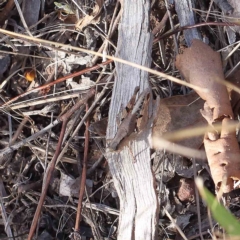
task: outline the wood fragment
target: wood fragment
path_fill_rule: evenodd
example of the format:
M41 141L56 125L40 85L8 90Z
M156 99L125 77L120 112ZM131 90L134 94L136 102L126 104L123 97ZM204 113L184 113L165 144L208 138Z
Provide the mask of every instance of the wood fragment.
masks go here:
M152 123L153 112L152 107L153 102L150 101L149 106L150 112L148 115L150 117L145 129L140 135L130 135L127 144L123 142L124 147L120 151L108 152L107 157L114 184L120 200L120 214L117 240L129 240L133 239L144 240L151 240L155 239L158 214L158 204L155 191L154 180L151 168L150 149L150 145L148 141L150 134L150 127ZM150 2L141 0L133 1L125 0L121 3L123 8L122 19L119 28L117 52L117 57L128 61L150 67L151 59L152 37L149 28L149 22ZM147 72L135 68L129 64L124 64L116 61L116 74L109 114L109 118L106 138L109 142L115 137L118 128L116 120L121 108L125 107L133 94L135 87L140 86L140 93L149 87ZM132 155L128 149L131 148Z

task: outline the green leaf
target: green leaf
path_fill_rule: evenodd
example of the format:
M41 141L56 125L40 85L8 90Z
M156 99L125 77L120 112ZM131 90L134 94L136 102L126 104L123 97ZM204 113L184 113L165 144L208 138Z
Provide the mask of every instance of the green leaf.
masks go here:
M203 183L201 179L196 179L196 184L203 199L204 199L211 211L214 219L222 226L229 235L234 236L240 236L240 223L235 216L230 213L225 207L220 204L214 196L208 189L203 186Z

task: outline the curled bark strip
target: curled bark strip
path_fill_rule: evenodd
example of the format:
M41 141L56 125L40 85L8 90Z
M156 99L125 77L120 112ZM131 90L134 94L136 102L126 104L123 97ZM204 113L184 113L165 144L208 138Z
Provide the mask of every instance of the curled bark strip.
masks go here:
M240 158L238 142L237 143L235 131L229 131L228 126L233 120L225 117L222 121L222 129L220 138L214 141L212 141L208 138L207 134L205 135L204 142L206 153L211 171L212 176L216 186L220 187L224 175L228 176L227 177L227 182L225 188L222 190L227 193L233 189L233 181L240 179Z
M213 180L217 189L223 184L223 178L228 180L223 185L223 192L230 192L233 188L233 180L240 180L240 153L238 143L236 137L235 130L230 130L229 126L233 121L233 114L226 86L220 83L224 81L224 78L220 54L213 51L209 46L198 40L193 40L193 43L191 47L184 51L182 55L177 56L176 65L187 81L200 87L208 88L209 93L197 92L202 99L206 101L203 108L201 111L202 116L206 119L208 123L212 128L212 130L206 133L204 139L204 144ZM222 126L221 130L218 132L214 126L218 121Z

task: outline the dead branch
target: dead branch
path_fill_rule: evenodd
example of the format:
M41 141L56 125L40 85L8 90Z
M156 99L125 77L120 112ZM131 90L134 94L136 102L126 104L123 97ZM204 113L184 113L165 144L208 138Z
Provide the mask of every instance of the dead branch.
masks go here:
M79 200L78 204L76 220L75 225L75 231L78 232L80 227L81 215L82 209L82 205L85 189L86 180L87 170L87 165L89 146L89 119L87 119L86 124L85 136L84 155L82 170L80 186L79 196ZM88 108L88 104L86 104L86 113L89 109Z
M123 9L122 20L119 26L118 45L117 51L118 57L134 64L123 64L122 60L116 63L116 79L114 85L109 114L109 118L106 138L110 143L118 135L126 137L119 141L114 141L119 143L118 150L107 153L109 166L120 201L120 218L118 236L118 240L137 239L155 239L158 207L150 160L150 145L148 141L150 134L150 129L154 116L155 110L153 106L152 98L146 98L146 105L148 110L144 116L147 117L144 129L137 134L132 133L128 136L132 129L131 126L134 122L134 116L135 112L133 108L123 122L128 122L130 125L126 125L127 134L117 133L119 128L116 120L118 115L121 114L121 108L127 106L129 101L133 95L135 87L140 87L140 95L145 89L149 91L148 74L142 70L134 68L138 64L149 66L151 61L150 54L152 43L151 33L149 31L149 12L150 6L149 2L139 1L130 1L126 0L122 3ZM129 31L129 23L131 23L131 31Z

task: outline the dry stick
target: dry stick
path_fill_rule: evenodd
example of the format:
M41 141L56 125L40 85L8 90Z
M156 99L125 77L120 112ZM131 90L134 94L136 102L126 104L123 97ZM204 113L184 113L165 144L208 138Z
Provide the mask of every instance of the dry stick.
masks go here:
M197 150L191 148L185 147L181 145L173 143L164 139L165 138L156 137L152 137L152 141L154 144L155 151L156 150L161 150L165 149L167 151L181 155L185 156L185 157L201 159L206 159L206 155L205 151Z
M48 18L49 18L55 14L57 13L55 11L46 15L36 23L30 26L29 29L30 30L32 29L44 21ZM9 40L8 41L9 36L7 36L3 37L1 40L0 38L0 43L4 41L8 42ZM11 54L19 54L17 53L6 51L6 53ZM25 29L19 32L24 33L25 33ZM9 0L7 4L12 1L12 2L15 0ZM33 57L37 57L41 58L40 56L35 56ZM20 54L24 56L24 55L28 55L26 54ZM0 17L0 19L2 15L2 11ZM2 10L5 11L5 10L6 9ZM46 58L49 59L51 58ZM2 50L1 52L3 52ZM44 58L43 56L42 58Z
M199 233L201 240L204 240L202 232L201 216L200 207L199 194L197 188L195 187L194 189L195 193L197 208L198 217ZM194 174L194 179L196 179L197 175L196 165L196 161L194 157L192 161Z
M165 212L167 216L175 227L181 236L184 240L189 240L187 238L180 228L171 216L165 207L164 208Z
M10 147L14 144L21 133L23 128L29 120L30 119L26 116L25 115L19 126L12 139L9 144ZM48 83L50 83L51 82L54 75L52 74L51 74L48 79L47 82ZM35 109L35 106L31 106L30 108L30 112L31 111ZM8 157L9 160L11 157L12 156L8 155L5 157L6 161Z
M98 160L94 162L94 163L87 171L87 176L90 176L94 171L100 164L104 159L104 155L101 155L99 159L98 157Z
M20 124L12 139L11 143L10 141L10 146L15 143L21 133L23 128L29 119L27 118L29 117L24 117L24 118Z
M20 134L23 128L29 119L27 116L24 116L24 118L20 124L20 125L18 129L14 135L12 140L11 142L11 146L14 142L15 144L15 142ZM48 83L50 83L52 80L54 75L52 74L51 74L48 79L47 82ZM31 106L30 109L30 111L33 111L35 108L35 106ZM39 93L38 95L40 95Z
M205 21L207 22L211 9L213 2L213 0L211 0L207 14Z
M171 13L169 9L168 0L165 0L165 4L167 9L167 11L169 18L170 25L172 30L174 31L174 26ZM176 34L175 33L173 37L174 39L174 43L175 53L175 57L178 53L178 48L179 50L178 45Z
M152 34L155 35L158 33L160 33L165 26L167 21L169 17L169 16L168 12L166 12L161 20L153 30L152 29Z
M46 132L50 129L59 124L60 120L58 119L57 119L52 123L50 124L40 131L32 135L26 139L24 139L20 142L14 144L9 147L7 147L0 151L0 164L1 162L1 158L6 157L4 156L16 150L24 145L40 136ZM90 107L90 111L87 113L85 115L82 119L78 126L76 128L73 134L67 142L65 146L67 146L76 134L78 130L82 125L86 119L89 115L92 110L96 105L101 98L102 98L106 91L109 83L113 76L113 73L109 78L103 90L99 96ZM65 150L65 147L62 149ZM62 152L62 154L61 157L63 154ZM83 100L84 102L84 99Z
M70 93L63 95L61 95L53 97L47 98L48 99L37 100L33 102L34 99L32 99L26 102L24 100L23 102L12 105L9 106L10 109L13 110L24 108L32 106L36 106L37 105L50 103L55 102L62 100L65 100L74 98L79 97L80 93L81 92L78 92L74 93ZM31 112L29 111L27 112L22 112L23 115L30 115L32 114L27 114ZM5 110L9 109L8 108L7 106ZM44 96L41 97L44 98ZM74 90L76 90L75 88ZM1 106L0 108L1 110ZM59 95L59 92L58 93Z
M112 62L114 61L112 60L107 60L107 61L100 64L98 64L92 67L87 68L83 70L68 75L58 79L50 83L48 83L33 89L26 92L11 99L7 102L0 106L2 107L6 106L17 100L22 97L26 96L31 93L36 92L43 89L48 88L58 83L65 81L66 79L75 77L91 71L96 70L103 66L103 65L107 65Z
M235 51L239 49L240 44L238 43L231 51L224 60L225 61L229 59Z
M121 15L121 11L119 11L118 16L116 18L114 24L113 22L113 26L111 26L112 24L112 22L114 18L112 18L110 25L108 34L100 48L98 50L99 53L103 52L105 47L107 44L108 38L109 40L112 36L117 27L120 20ZM96 64L97 60L98 60L99 56L94 56L92 60L91 61L91 62L93 65ZM119 1L118 1L115 8L114 13L115 15L115 10L117 9Z
M34 234L42 208L43 203L47 192L48 186L50 182L53 170L54 170L57 157L61 149L62 142L64 135L67 123L66 119L65 121L63 121L60 135L56 150L55 154L53 158L49 164L48 167L46 174L45 180L45 184L43 187L42 191L37 208L33 219L29 234L28 239L29 240L31 240Z
M95 89L92 88L88 93L87 93L85 98L80 100L66 113L58 119L62 122L62 126L60 135L59 139L54 156L48 166L48 167L45 178L44 179L44 185L42 191L35 214L33 219L28 238L28 240L30 240L33 238L35 230L37 226L39 217L42 209L43 203L45 199L49 183L50 183L51 177L55 167L57 159L61 151L61 148L64 136L66 129L67 123L72 114L78 109L79 109L82 104L86 103L89 99L93 97L95 93Z
M193 235L189 237L188 236L188 240L193 240L200 236L199 232L198 234ZM203 233L202 231L202 235L205 235L210 233L208 231L204 231Z
M9 75L8 76L6 79L4 79L0 85L0 92L2 92L5 85L9 82L11 78L19 72L24 70L27 69L32 69L29 67L23 67L19 69L18 69ZM27 54L23 55L26 56L27 56ZM17 52L16 54L18 54Z
M114 21L116 16L118 7L119 5L119 1L117 1L117 3L115 7L111 22L110 24L108 33L104 42L104 47L102 52L105 54L107 51L108 45L108 41L105 40L110 39L110 34L112 37L112 35L115 30L115 29L112 30L113 25L113 21ZM121 11L119 11L119 15L117 16L121 16L120 13L121 15ZM106 60L105 57L103 58L104 62Z
M198 23L193 25L189 25L177 28L176 29L172 31L157 37L157 38L154 39L153 44L157 43L160 39L163 39L168 37L172 35L181 31L183 31L189 29L205 26L212 26L210 25L217 26L240 26L240 23L236 23L222 22L204 22L202 23Z
M16 38L23 39L23 40L44 45L45 46L51 47L56 49L60 51L66 52L66 50L62 49L60 49L60 47L82 52L89 54L97 55L98 56L103 57L103 56L107 58L120 63L130 65L128 66L134 67L161 77L165 78L174 82L191 88L197 91L208 92L208 89L204 89L200 87L194 85L178 79L176 77L170 76L167 74L149 68L139 64L135 63L116 57L108 55L105 55L101 53L90 50L85 49L83 48L71 46L46 40L17 33L5 30L0 28L0 32ZM75 54L79 55L76 53L67 51L71 54Z
M89 130L88 132L89 124L89 117L86 122L85 138L84 151L84 155L82 171L80 186L79 197L77 212L76 220L75 225L75 231L78 232L79 230L79 229L81 218L82 205L85 188L86 181L87 167L88 154L89 146ZM89 108L87 103L86 106L86 112L88 112Z
M10 142L9 143L8 147L11 148L11 147L16 141L21 133L23 128L27 122L28 121L28 117L24 117L22 121L17 129ZM8 164L9 161L7 160L10 160L12 158L12 154L14 153L10 152L9 153L5 155L1 158L1 162L5 164L4 165Z
M31 149L36 150L36 152L38 152L45 153L46 151L46 149L44 148L39 147L30 143L28 143L28 147ZM65 156L63 156L61 160L61 162L65 163L63 162L74 164L75 164L76 166L77 162L75 159ZM55 152L56 151L49 151L49 154L48 159L52 158L54 156Z
M27 25L21 9L20 4L19 6L18 0L14 0L15 4L16 7L18 12L23 25L26 31L29 35L29 36L33 36L32 35Z
M3 158L8 154L18 149L26 144L31 141L35 139L40 136L46 132L50 129L59 124L59 119L57 119L52 123L50 124L46 127L40 131L34 134L27 138L8 147L7 147L0 151L0 164L2 160L2 158Z
M6 229L4 229L9 239L13 238L13 236L11 228L9 224L7 215L6 208L4 204L3 198L7 196L7 194L3 183L2 176L0 176L0 203L1 215L5 228Z
M174 141L178 141L184 139L190 138L192 137L204 135L205 133L213 130L212 126L206 125L207 126L193 127L189 127L171 132L163 134L162 136L165 140ZM240 127L240 125L239 121L234 121L234 122L227 124L227 127L228 131L234 131L235 129ZM214 125L214 129L217 131L221 131L222 127L222 125L221 123L217 123Z
M92 104L88 111L84 116L80 122L77 126L72 134L66 143L59 157L58 161L60 161L61 158L64 154L65 153L68 146L72 140L73 138L78 132L80 128L86 120L92 111L96 106L102 98L106 92L108 88L108 86L114 75L115 71L115 69L112 74L109 76L106 84L103 89L99 95Z

